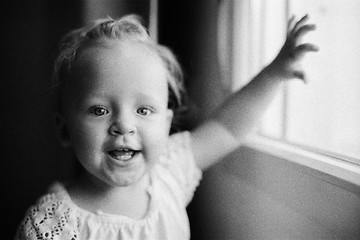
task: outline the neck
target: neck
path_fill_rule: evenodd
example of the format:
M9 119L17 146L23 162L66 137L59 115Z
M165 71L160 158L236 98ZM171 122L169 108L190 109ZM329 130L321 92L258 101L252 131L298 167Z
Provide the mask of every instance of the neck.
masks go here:
M123 187L110 185L96 179L88 174L83 174L80 178L76 179L68 188L69 195L75 204L84 209L93 212L101 211L105 213L116 215L121 215L136 219L142 218L146 213L148 207L149 197L147 191L147 187L149 183L149 177L145 176L137 183L130 186Z

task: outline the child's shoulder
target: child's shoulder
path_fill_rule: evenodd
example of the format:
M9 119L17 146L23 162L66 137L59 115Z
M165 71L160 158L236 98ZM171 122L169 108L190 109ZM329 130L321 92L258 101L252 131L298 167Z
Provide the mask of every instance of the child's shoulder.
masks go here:
M59 183L55 183L50 187L48 192L39 198L35 204L28 209L24 218L17 231L16 238L14 239L53 239L55 235L68 236L70 238L77 234L78 221L76 217L72 212L73 210L67 198L67 194L64 187Z
M159 158L158 164L155 168L156 176L159 176L163 183L169 187L174 194L180 198L183 197L184 204L188 204L192 197L196 188L199 184L202 177L202 172L197 166L194 159L192 146L191 145L191 132L187 131L184 131L176 133L170 135L169 141L167 149L166 154Z
M59 182L53 182L49 187L47 192L39 198L38 199L34 205L29 209L33 209L33 211L44 212L55 212L60 209L62 205L68 205L64 203L71 199L70 198L63 184Z
M167 153L166 160L171 162L174 161L185 158L191 161L193 161L192 147L191 144L191 133L188 131L182 131L170 135L169 140L167 146Z
M176 147L177 148L181 147L184 148L189 147L189 145L191 141L191 132L186 130L187 131L182 131L171 134L169 138L169 142L168 147L172 148Z

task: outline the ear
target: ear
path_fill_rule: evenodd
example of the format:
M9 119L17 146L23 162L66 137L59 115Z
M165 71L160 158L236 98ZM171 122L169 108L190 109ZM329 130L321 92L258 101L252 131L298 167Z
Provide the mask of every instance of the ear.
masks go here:
M70 147L71 145L71 140L67 125L63 115L59 113L56 113L54 119L55 117L55 122L57 130L58 137L63 147Z

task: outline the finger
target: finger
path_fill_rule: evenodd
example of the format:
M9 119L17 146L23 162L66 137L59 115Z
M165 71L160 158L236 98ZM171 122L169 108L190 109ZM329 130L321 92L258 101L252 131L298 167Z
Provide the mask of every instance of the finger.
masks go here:
M307 13L306 15L305 15L298 21L297 21L295 25L291 31L291 34L295 34L293 33L296 32L299 27L303 24L304 24L304 23L308 18L309 17Z
M295 49L296 52L315 52L319 51L319 47L317 45L310 43L306 43L298 45Z
M313 31L316 29L316 25L314 24L309 24L305 25L299 28L294 34L294 38L296 42L302 41L300 40L304 37L303 36L307 34L308 32Z
M289 19L287 27L287 34L289 35L293 28L295 17L295 15L291 15L293 16Z
M309 43L305 43L298 46L290 53L291 58L294 58L292 59L297 60L303 58L306 53L309 52L314 52L319 51L319 50L318 46Z

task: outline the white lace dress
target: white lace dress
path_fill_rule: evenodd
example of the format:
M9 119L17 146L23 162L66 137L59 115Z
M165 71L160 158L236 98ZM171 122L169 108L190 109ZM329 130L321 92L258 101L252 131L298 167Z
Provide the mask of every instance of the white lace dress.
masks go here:
M190 234L189 223L186 211L186 207L191 200L195 190L201 180L202 172L195 165L190 144L191 136L189 132L183 132L171 136L168 147L168 155L161 157L159 163L151 170L151 180L148 189L150 197L150 203L148 211L145 217L139 220L134 220L123 216L107 214L100 212L90 212L82 209L73 203L64 186L60 183L56 183L52 186L47 194L40 198L34 206L30 207L22 222L18 228L15 239L61 239L74 240L78 239L97 240L104 239L108 240L115 239L169 239L173 240L180 239L190 239Z

